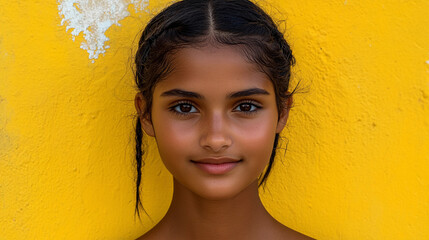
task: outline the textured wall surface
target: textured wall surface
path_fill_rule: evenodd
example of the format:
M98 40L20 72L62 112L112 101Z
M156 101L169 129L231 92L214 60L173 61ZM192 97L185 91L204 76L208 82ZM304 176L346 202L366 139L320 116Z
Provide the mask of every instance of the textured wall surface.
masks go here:
M295 105L283 137L288 138L288 150L278 158L265 190L261 192L265 206L280 221L288 226L318 239L375 239L404 240L429 239L429 0L390 1L354 0L331 0L319 1L303 0L267 1L266 9L278 20L286 19L286 36L294 51L297 61L294 71L294 83L300 82L301 93L295 96ZM144 216L141 223L134 220L134 179L133 150L134 90L130 65L138 33L150 17L164 7L167 1L105 0L83 1L77 0L41 1L0 1L0 239L133 239L148 230L163 216L171 200L172 181L170 175L161 164L153 142L149 142L149 156L144 170L143 203L151 218Z

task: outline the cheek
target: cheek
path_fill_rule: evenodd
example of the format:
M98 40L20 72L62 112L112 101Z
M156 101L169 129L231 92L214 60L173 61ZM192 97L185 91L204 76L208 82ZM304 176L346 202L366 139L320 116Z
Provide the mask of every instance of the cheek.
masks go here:
M171 119L171 114L167 112L162 113L158 114L155 111L153 114L153 120L155 133L155 137L157 142L160 155L166 165L170 165L167 163L172 159L176 159L181 156L187 154L186 148L187 149L195 143L196 136L194 128L192 122L186 121L179 121Z
M272 150L274 142L274 138L276 133L276 127L277 123L276 118L269 116L263 119L259 119L256 121L250 121L237 126L237 133L235 138L236 142L240 147L242 152L253 159L256 159L255 164L261 164L265 166L266 163L268 163Z

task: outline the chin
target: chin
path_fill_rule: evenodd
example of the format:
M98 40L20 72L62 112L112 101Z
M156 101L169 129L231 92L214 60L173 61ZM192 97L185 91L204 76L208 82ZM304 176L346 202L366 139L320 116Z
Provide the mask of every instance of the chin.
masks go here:
M249 184L237 183L222 181L211 180L213 181L203 182L196 186L191 187L193 188L188 188L190 191L204 199L213 201L217 201L226 200L234 198L241 193L246 189L248 189Z

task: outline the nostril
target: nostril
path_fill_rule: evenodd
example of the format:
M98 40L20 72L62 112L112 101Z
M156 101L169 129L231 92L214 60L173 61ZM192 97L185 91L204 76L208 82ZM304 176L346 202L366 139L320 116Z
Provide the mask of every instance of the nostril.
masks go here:
M224 115L222 111L216 111L211 113L203 120L206 120L202 122L202 127L200 143L201 147L214 152L218 152L231 146L232 140L229 135L227 126L228 126Z
M224 136L206 136L201 139L201 141L200 145L204 148L208 149L214 152L218 152L227 148L231 146L232 142L233 141L229 138Z

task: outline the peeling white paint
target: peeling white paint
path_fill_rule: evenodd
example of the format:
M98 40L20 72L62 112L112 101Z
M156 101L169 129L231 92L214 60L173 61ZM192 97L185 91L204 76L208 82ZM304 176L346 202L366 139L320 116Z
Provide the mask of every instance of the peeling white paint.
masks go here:
M428 61L427 59L426 64L429 64L429 60Z
M137 12L139 10L141 11L146 10L147 7L149 3L149 0L131 0L130 3L133 4Z
M143 11L148 5L148 0L58 0L58 7L59 13L62 18L61 25L66 25L66 31L73 29L71 32L73 39L81 33L83 33L84 41L82 42L80 47L89 53L89 59L97 59L99 54L104 54L109 47L109 46L104 43L110 39L104 33L114 24L120 26L119 21L130 15L127 9L130 4L134 5L136 11Z

